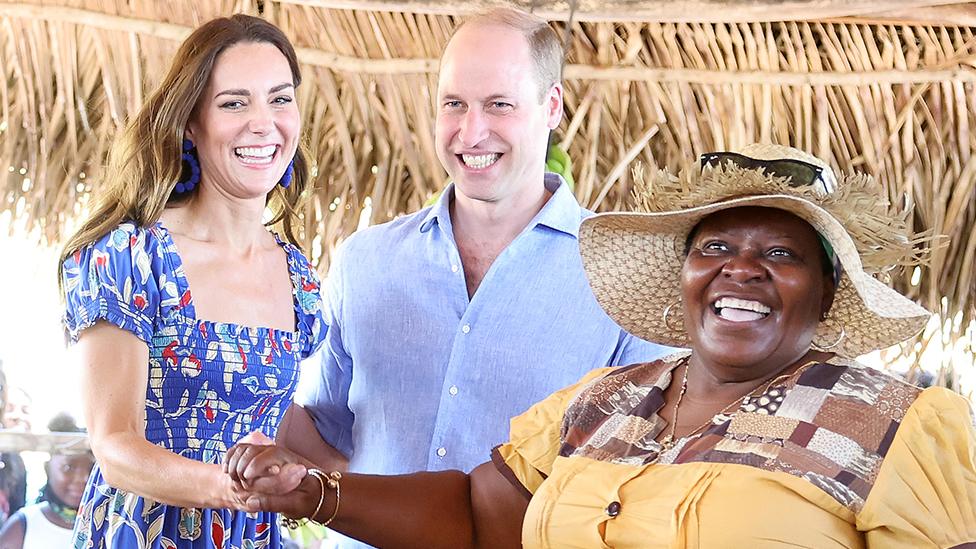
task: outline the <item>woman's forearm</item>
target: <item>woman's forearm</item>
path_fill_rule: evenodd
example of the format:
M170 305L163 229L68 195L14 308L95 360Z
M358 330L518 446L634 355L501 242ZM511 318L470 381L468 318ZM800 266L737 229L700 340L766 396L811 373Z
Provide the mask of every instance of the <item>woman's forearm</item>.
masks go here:
M338 514L329 527L377 547L392 548L442 548L461 549L475 547L469 476L457 471L426 472L395 476L383 476L348 474L340 480L341 492ZM334 511L335 491L327 487L325 504L315 520L326 521ZM314 492L318 490L317 481L309 479L313 482Z
M457 471L428 472L391 476L344 474L339 483L341 493L336 511L335 489L327 486L323 504L314 517L315 521L326 522L336 513L329 526L337 531L375 546L387 548L515 549L521 547L521 529L529 499L498 472L494 465L487 463L475 469L470 476ZM309 516L318 504L321 491L317 480L309 476L303 480L298 490L281 496L259 496L260 508L281 511L291 516Z
M243 497L236 497L232 482L222 471L220 465L208 464L179 456L169 450L153 445L139 435L128 432L120 432L106 435L91 443L103 477L110 486L167 504L185 507L243 509Z
M225 467L230 478L254 491L246 501L249 511L277 511L289 517L310 517L340 532L375 546L387 548L483 548L500 549L520 547L521 527L529 500L525 492L507 479L493 463L486 463L474 469L470 475L457 471L427 472L390 476L344 473L338 480L338 488L314 470L306 474L307 461L302 457L279 446L241 443L229 450Z
M75 348L81 374L81 384L90 443L103 476L109 485L167 504L195 507L240 508L243 502L234 495L233 482L223 474L220 465L210 465L186 458L148 442L144 435L145 396L147 391L149 353L147 345L132 334L106 322L99 322L83 332Z

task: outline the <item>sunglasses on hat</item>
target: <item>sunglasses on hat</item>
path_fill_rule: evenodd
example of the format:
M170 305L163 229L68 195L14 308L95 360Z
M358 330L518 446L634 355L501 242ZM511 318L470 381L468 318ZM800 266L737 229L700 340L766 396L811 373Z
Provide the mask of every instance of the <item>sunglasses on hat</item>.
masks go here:
M718 167L725 163L731 163L743 169L760 170L769 175L788 178L790 186L797 187L811 186L825 195L832 193L836 189L832 173L819 166L796 159L782 159L768 160L758 159L732 152L710 152L700 155L700 164L702 172L707 167Z

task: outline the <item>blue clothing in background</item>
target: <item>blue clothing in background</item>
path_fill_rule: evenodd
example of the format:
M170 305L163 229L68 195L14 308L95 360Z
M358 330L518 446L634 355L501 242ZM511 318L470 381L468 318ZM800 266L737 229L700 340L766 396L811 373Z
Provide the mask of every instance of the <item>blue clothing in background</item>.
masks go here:
M624 333L598 306L584 274L577 238L580 221L589 216L559 177L547 173L546 187L555 193L523 232L497 257L470 302L448 210L455 188L448 187L434 206L351 235L334 259L323 293L329 330L320 368L301 382L295 401L310 411L324 440L350 458L350 471L379 474L396 474L425 470L459 469L466 472L489 459L492 447L508 439L509 419L556 390L573 383L592 368L649 361L668 350Z

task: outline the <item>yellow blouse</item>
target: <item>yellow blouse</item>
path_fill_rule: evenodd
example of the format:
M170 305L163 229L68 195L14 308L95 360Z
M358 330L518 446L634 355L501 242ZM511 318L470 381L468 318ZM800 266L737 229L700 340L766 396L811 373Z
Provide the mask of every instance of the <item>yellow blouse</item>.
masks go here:
M920 391L881 374L853 364L822 364L818 374L780 389L787 397L771 412L761 437L743 435L734 427L735 415L750 416L741 410L731 417L718 417L707 432L683 441L670 459L646 459L636 448L646 448L662 427L642 433L632 420L634 409L652 397L654 385L625 377L649 369L658 389L666 388L673 365L658 361L623 373L625 383L603 381L615 375L610 369L595 370L577 384L556 393L511 421L511 440L496 449L496 463L533 495L522 527L524 548L765 548L769 547L854 548L976 547L976 437L968 402L942 387ZM785 420L795 433L819 420L833 426L802 444L791 443L789 433L776 435ZM851 414L856 431L843 438L844 428L835 426L847 405L866 404L879 413ZM808 404L815 389L827 395L806 420L798 399ZM572 445L573 430L588 422L598 426L588 431L581 446ZM880 451L879 457L846 442L853 440ZM835 382L823 383L824 373ZM711 437L708 450L700 448Z

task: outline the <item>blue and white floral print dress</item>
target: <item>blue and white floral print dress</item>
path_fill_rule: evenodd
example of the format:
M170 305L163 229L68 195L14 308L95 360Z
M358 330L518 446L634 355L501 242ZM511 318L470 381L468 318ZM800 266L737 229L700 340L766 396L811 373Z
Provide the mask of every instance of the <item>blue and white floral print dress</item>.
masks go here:
M149 346L145 434L148 441L187 458L217 465L236 440L257 429L274 438L283 412L291 402L301 360L313 353L323 340L327 328L322 317L318 277L299 249L275 237L285 252L293 288L296 332L215 322L197 318L191 293L173 240L161 223L146 229L125 222L103 238L75 253L64 262L63 281L66 298L65 329L72 342L77 341L80 332L102 319L133 333ZM88 482L75 527L73 542L74 549L122 549L209 548L234 549L277 548L281 545L275 513L249 513L220 509L182 508L163 504L109 486L96 465Z

